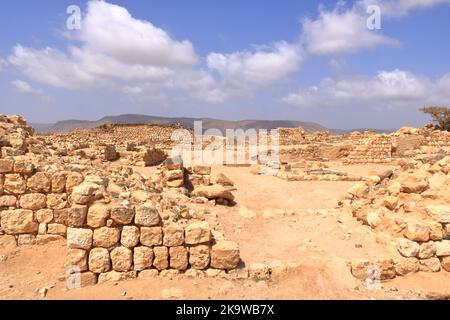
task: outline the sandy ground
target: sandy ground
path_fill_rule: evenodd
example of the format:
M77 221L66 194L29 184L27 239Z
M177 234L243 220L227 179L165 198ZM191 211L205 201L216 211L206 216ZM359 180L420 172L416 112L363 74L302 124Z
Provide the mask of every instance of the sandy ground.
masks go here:
M237 168L218 166L213 168L213 173L223 172L235 182L237 189L235 193L237 205L231 208L223 207L210 207L212 220L217 221L220 231L240 245L241 256L245 264L280 261L298 263L298 267L271 281L233 280L211 278L191 279L185 277L172 279L160 278L145 280L139 279L95 286L69 291L65 289L64 264L66 248L64 242L41 246L0 249L0 299L43 299L35 289L50 287L45 299L414 299L450 296L450 273L442 272L435 274L420 273L383 283L378 288L369 288L352 277L346 265L350 259L388 255L386 248L368 228L359 224L352 217L333 210L338 200L353 183L341 182L287 182L273 177L252 175L249 168ZM372 171L374 166L356 166L353 171L363 174ZM276 213L285 210L293 213L287 216ZM153 169L143 169L146 175L151 173Z

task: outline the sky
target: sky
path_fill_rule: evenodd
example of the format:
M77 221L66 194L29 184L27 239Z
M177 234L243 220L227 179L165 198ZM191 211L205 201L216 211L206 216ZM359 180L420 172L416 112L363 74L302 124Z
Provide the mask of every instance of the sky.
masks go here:
M450 0L359 0L351 1L245 0L127 0L89 1L59 0L35 1L16 0L0 3L0 114L22 114L31 122L49 123L69 119L96 120L104 116L133 113L163 116L209 117L234 120L252 119L313 121L334 129L368 128L395 129L404 126L421 126L430 120L418 110L427 105L450 105ZM76 11L68 10L68 6L80 8L80 20Z

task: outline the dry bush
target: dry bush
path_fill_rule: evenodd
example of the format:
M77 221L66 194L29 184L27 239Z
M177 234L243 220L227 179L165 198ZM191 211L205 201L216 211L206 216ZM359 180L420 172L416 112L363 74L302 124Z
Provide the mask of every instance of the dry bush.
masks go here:
M437 125L439 129L443 130L450 131L450 108L446 107L432 106L428 107L425 107L420 110L423 112L429 115L433 118L433 120Z

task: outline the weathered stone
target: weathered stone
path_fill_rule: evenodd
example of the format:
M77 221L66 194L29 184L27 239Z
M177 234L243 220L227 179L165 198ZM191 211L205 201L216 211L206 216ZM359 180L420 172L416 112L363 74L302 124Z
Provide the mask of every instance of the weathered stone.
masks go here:
M134 270L139 271L141 271L147 269L151 267L153 262L153 251L151 248L143 246L139 246L141 247L135 247L134 250L133 261L134 259Z
M184 186L184 180L182 179L178 179L180 180L167 181L167 183L166 183L168 187L173 188L180 188Z
M400 182L401 184L401 192L406 193L421 193L428 189L428 182L425 180L420 178L414 177L409 177Z
M428 223L428 224L430 228L430 240L435 241L439 241L443 239L444 237L444 232L445 232L441 224L437 222L433 221L432 221Z
M447 257L442 257L441 260L441 267L448 272L450 272L450 256L445 256Z
M439 257L450 256L450 240L442 240L444 241L435 242L436 250L436 256Z
M351 271L352 275L358 279L363 280L367 280L380 281L387 280L395 278L396 274L394 263L393 259L378 259L373 262L366 260L355 259L351 263Z
M87 224L91 227L95 228L99 228L105 226L106 224L106 220L109 218L110 210L108 206L104 204L99 203L95 203L90 207L89 208L87 216Z
M212 199L218 199L220 198L232 201L234 200L234 195L224 187L220 185L215 185L211 186L200 186L196 187L192 193L192 196L197 197L204 197L211 200Z
M446 204L441 204L439 205L428 205L426 208L428 214L435 220L440 223L450 223L450 206Z
M215 179L215 183L224 186L234 186L234 182L225 175L223 173L219 173L216 177Z
M147 269L149 270L144 270L140 272L139 273L138 277L140 278L138 279L152 279L157 278L159 274L158 270L154 269Z
M163 228L165 229L163 231L164 235L163 242L164 246L172 247L176 246L180 246L184 244L184 230L182 226L175 224L173 224Z
M115 206L111 208L111 218L117 223L126 225L131 223L133 220L135 213L134 208L131 204L131 203L125 201L119 206Z
M439 272L441 268L440 260L437 258L432 258L428 259L422 260L419 261L420 267L420 271L425 272Z
M171 158L167 158L164 162L164 166L169 170L175 170L182 169L183 167L183 161L181 157L175 157Z
M186 228L185 233L185 243L191 245L193 245L210 242L211 238L211 233L209 224L206 222L198 222L200 223L195 223L191 224Z
M50 235L46 234L44 235L37 235L36 238L36 244L39 245L44 245L52 242L61 241L65 239L62 236L58 235Z
M6 174L3 186L4 190L12 194L20 195L18 194L24 194L26 191L27 186L26 181L20 174Z
M201 175L210 175L211 173L211 167L209 166L201 166L197 165L199 166L193 166L192 171L193 173Z
M119 159L119 154L116 150L115 146L113 145L106 145L104 151L105 160L108 161L115 161Z
M65 225L59 224L48 224L47 227L47 233L50 234L56 235L60 235L64 236L65 235L67 231L67 227Z
M36 212L36 218L39 223L46 223L46 224L50 223L54 219L53 210L49 209L41 209Z
M248 270L250 278L254 280L269 280L271 276L271 270L269 266L269 265L261 263L253 263L249 266Z
M60 173L56 173L52 176L51 183L51 187L52 193L64 193L66 188L67 177L67 173L63 172L58 172Z
M66 192L69 194L71 194L74 188L83 182L84 178L83 175L77 172L71 172L67 174L66 181Z
M47 224L45 223L40 223L38 229L38 234L43 235L45 235L47 232Z
M3 230L6 234L16 234L37 233L38 229L38 223L34 221L33 212L34 211L22 209L15 210L7 210L1 212L1 226Z
M102 273L100 274L98 278L98 283L100 284L112 282L118 282L122 280L123 274L122 272L112 271L108 271L110 272Z
M95 248L90 251L89 256L89 270L95 273L103 273L109 271L111 268L110 257L109 252L107 249L103 248Z
M198 245L189 248L189 262L192 268L200 270L204 270L209 267L210 261L210 249L208 245Z
M428 259L433 257L436 253L436 247L435 243L431 241L432 242L423 243L420 245L420 249L418 257L421 259Z
M46 205L47 199L46 195L38 193L30 193L32 194L27 194L20 196L19 201L20 208L32 210L37 210L41 209L46 208Z
M140 226L149 227L155 226L159 225L160 221L160 216L158 210L154 207L152 203L146 203L136 208L135 223Z
M139 242L140 232L138 227L134 226L124 226L122 230L121 237L121 243L124 247L131 248L135 247Z
M390 210L394 210L397 206L398 202L398 198L393 196L387 196L381 199L381 204L385 207Z
M409 257L414 257L418 256L420 249L420 245L417 243L413 241L404 238L400 238L398 239L397 240L397 248L401 255L408 258Z
M23 159L16 159L14 163L14 170L13 168L14 173L24 174L27 175L31 175L35 169L33 164Z
M87 212L87 206L75 205L71 207L63 209L54 210L53 214L55 222L61 224L72 227L80 227L84 226L86 220Z
M68 249L66 259L66 267L69 268L78 268L80 272L86 271L88 270L87 255L87 251L80 249Z
M12 173L13 171L14 164L14 160L12 159L0 159L0 174L3 173Z
M121 233L120 229L116 228L102 227L94 230L93 237L93 243L95 247L110 248L111 248L118 244L120 239Z
M160 227L142 227L140 231L140 242L144 245L150 247L158 246L162 245L163 239L163 235L162 228Z
M365 183L358 183L349 189L347 192L355 197L360 198L364 197L368 194L369 190L369 188L367 184Z
M36 174L31 177L27 180L27 188L32 191L34 192L43 193L50 193L51 187L51 181L49 177L46 173L42 172L37 172Z
M98 279L97 275L91 272L81 272L83 273L69 275L69 279L67 279L67 284L69 285L68 289L77 289L96 285ZM70 285L74 283L74 286Z
M123 272L131 270L132 265L133 261L133 254L131 250L127 248L123 247L118 247L111 251L111 256L112 266L113 270L121 272Z
M67 205L67 195L64 193L62 193L58 194L54 193L52 194L48 194L47 197L47 207L51 209L62 209L66 207Z
M411 222L407 224L406 232L405 230L404 236L410 240L415 241L422 242L426 242L430 240L430 228L428 225L421 223L415 222Z
M0 207L15 207L17 203L17 199L15 196L11 195L3 195L5 196L0 196Z
M223 269L227 270L236 268L240 262L240 253L238 245L235 242L222 240L217 242L216 244L212 246L211 253L211 267L218 269Z
M81 249L88 250L91 248L93 239L93 234L92 230L88 229L71 228L67 228L67 243L70 249Z
M154 247L153 250L154 254L154 258L153 265L156 269L161 270L167 269L169 266L169 251L167 247Z
M170 247L169 251L170 257L170 267L177 270L183 271L187 269L188 267L188 252L185 247L181 246L177 246L179 247Z
M165 178L168 180L166 181L182 180L184 176L184 171L182 170L170 170L165 173Z
M395 266L396 274L400 276L404 276L409 274L414 273L419 271L419 260L416 258L400 258L395 261Z
M103 187L99 184L87 181L84 181L79 185L73 188L71 196L71 200L73 203L83 205L92 203L97 200L104 198L105 191Z
M17 242L19 246L28 245L32 245L36 244L36 236L33 234L19 234L18 237Z

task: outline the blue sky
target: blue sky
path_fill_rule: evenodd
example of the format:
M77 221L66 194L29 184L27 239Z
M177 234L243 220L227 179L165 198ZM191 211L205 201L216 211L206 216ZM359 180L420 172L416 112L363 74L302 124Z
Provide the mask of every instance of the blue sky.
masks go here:
M428 119L417 110L427 104L450 105L450 42L448 38L450 27L450 0L427 0L289 1L224 0L118 1L33 1L18 0L1 4L0 15L0 113L25 115L31 122L52 122L65 119L97 119L106 115L137 113L166 116L201 116L229 119L287 119L317 122L332 128L348 128L367 127L391 129L407 125L420 126ZM66 7L77 4L82 10L81 30L73 31L66 29ZM381 9L381 30L369 30L366 25L368 6L374 4Z

